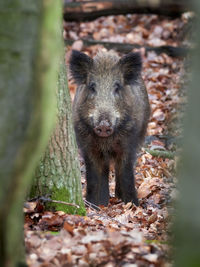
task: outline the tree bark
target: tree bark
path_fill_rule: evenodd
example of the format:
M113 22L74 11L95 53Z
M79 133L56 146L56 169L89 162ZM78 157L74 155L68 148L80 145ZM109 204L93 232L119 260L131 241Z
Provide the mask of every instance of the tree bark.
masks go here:
M84 46L101 45L107 48L108 49L113 49L119 52L124 53L128 53L132 51L135 48L139 49L140 48L145 48L146 52L151 51L153 51L158 54L165 53L172 57L185 57L188 53L190 51L189 48L185 47L181 46L183 47L167 46L168 45L155 47L151 46L144 46L136 44L123 43L107 42L98 40L86 39L81 39L83 42ZM65 45L72 45L75 41L71 39L66 39L65 41Z
M56 85L57 71L61 46L60 22L61 12L61 4L51 0L47 2L37 0L33 1L29 0L26 1L16 0L11 1L3 0L1 1L0 22L3 26L0 31L1 38L0 53L0 88L1 95L0 106L0 178L0 266L4 267L23 266L25 263L25 258L23 244L23 217L22 208L24 199L31 181L32 175L43 150L47 143L50 132L52 129L55 115L54 100L53 93Z
M92 1L70 2L64 0L64 19L67 21L86 21L93 20L101 16L115 15L124 14L156 14L169 16L174 17L180 16L184 12L192 10L191 4L186 1L162 0L155 1L151 0L149 1L127 0L100 0Z
M64 201L70 203L78 204L80 208L78 209L74 207L56 203L47 204L52 208L57 210L61 210L67 213L73 213L85 215L85 210L82 198L82 193L80 179L81 175L78 157L78 153L73 126L72 117L71 100L67 84L65 63L63 63L60 70L57 93L57 106L58 110L57 119L57 125L52 135L44 155L37 169L31 192L31 197L42 196L50 196L52 200Z
M197 20L195 32L196 39L195 42L195 50L193 54L193 61L191 82L188 88L188 105L186 113L184 129L183 152L182 158L180 163L179 184L179 197L176 209L176 220L174 232L175 234L175 266L180 267L186 267L190 266L195 267L200 266L200 251L199 247L200 237L200 191L199 193L200 185L200 144L199 140L200 134L200 119L199 121L200 107L199 103L200 95L199 85L200 83L200 77L199 73L200 67L200 18L199 20L200 12L200 2L197 0L193 0L193 1L197 15Z

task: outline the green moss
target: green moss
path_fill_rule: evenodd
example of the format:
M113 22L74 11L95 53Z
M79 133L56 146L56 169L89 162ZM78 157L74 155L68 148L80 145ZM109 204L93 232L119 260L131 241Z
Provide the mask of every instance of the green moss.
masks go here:
M78 210L77 211L78 213L77 214L82 216L86 216L86 212L84 204L82 202L82 204Z
M48 234L52 234L50 235L56 236L60 234L60 232L58 231L49 231L51 232L45 232Z
M168 242L160 240L145 240L145 243L148 244L170 244Z
M59 203L54 203L50 202L46 203L47 208L57 210L64 211L65 213L85 215L86 213L82 197L80 176L81 177L78 159L78 152L75 140L72 121L71 100L67 86L65 62L62 62L59 74L57 93L57 107L58 105L57 123L45 152L42 157L35 174L30 194L32 198L39 195L42 196L50 196L52 200L62 201L68 203L73 203L79 205L79 209L72 206Z
M67 203L72 203L76 204L80 206L80 208L78 208L71 206L59 203L47 203L47 207L51 209L53 209L57 211L62 211L68 214L71 214L86 215L84 204L82 201L80 203L76 203L71 199L70 198L70 194L67 188L58 188L55 186L53 186L52 191L51 198L52 200L63 201Z

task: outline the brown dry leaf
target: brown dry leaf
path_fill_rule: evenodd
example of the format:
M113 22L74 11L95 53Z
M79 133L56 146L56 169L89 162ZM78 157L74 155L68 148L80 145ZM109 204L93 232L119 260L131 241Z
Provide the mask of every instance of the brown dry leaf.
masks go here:
M158 121L164 121L165 120L165 116L164 112L160 109L156 109L153 113L152 117Z
M39 236L35 234L33 235L31 235L31 237L27 239L26 243L29 247L33 247L36 248L40 246L42 241L40 236Z
M156 254L147 254L149 255L144 255L143 258L150 262L156 263L158 259L158 255Z
M39 228L40 226L42 230L48 230L55 231L60 230L61 225L62 227L63 222L63 218L57 215L58 214L53 214L49 212L46 212L42 217L40 221L39 222Z
M125 241L125 238L120 232L116 231L112 232L114 231L109 231L108 234L108 240L115 245L117 245Z
M157 220L157 212L154 212L148 219L148 221L150 224L153 223Z
M68 31L69 38L74 39L72 40L77 40L78 38L77 34L75 33L77 32L72 31Z
M82 238L81 243L86 244L91 242L95 242L105 240L106 238L106 237L103 231L99 231L96 233L92 233L94 234L87 235Z
M73 246L71 250L72 253L76 255L83 255L87 253L87 249L86 246L82 245L76 245L78 246Z
M75 233L73 233L74 229L73 226L66 221L65 221L63 225L63 228L67 231L72 235Z
M127 224L132 216L133 216L133 214L132 210L128 210L122 214L118 215L115 216L115 219L122 224Z
M161 185L161 183L159 179L160 178L145 178L143 183L142 183L138 189L138 198L142 199L147 197L153 193L155 191L159 189L160 189Z
M37 205L37 204L36 200L35 202L25 202L24 205L23 212L26 213L31 213L35 212L35 209Z
M75 41L72 45L71 49L74 50L76 50L81 51L83 48L83 41L82 40L79 40Z

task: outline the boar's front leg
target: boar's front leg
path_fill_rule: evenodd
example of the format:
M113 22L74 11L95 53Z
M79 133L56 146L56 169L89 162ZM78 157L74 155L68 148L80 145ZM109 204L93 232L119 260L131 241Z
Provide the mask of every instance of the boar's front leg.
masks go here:
M124 158L122 157L116 161L115 168L116 182L116 186L115 193L117 197L122 199L125 203L130 202L132 201L135 205L139 206L137 195L135 188L134 173L133 169L134 161L132 155L127 156L129 157Z
M96 205L102 205L107 206L109 201L109 186L108 182L109 172L109 167L108 163L106 163L100 160L96 161L97 160L91 160L87 157L85 157L86 170L87 190L86 199L90 202Z

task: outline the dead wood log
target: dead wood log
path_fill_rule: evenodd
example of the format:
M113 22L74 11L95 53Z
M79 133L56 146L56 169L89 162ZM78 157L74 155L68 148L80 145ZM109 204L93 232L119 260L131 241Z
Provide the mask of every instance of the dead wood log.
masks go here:
M146 148L145 147L145 151L155 157L167 158L172 159L174 158L176 154L175 153L175 152L168 151L158 150L153 150Z
M108 49L113 49L119 52L126 53L130 52L131 51L135 48L139 49L140 48L145 48L146 52L151 51L153 51L157 53L158 54L165 53L172 57L183 57L187 55L189 51L189 48L185 47L180 47L168 46L170 45L156 47L148 46L144 46L136 44L120 43L110 42L100 41L89 39L81 39L83 42L84 46L101 45L107 48ZM65 42L66 45L72 45L74 41L75 40L70 39L66 39Z
M176 17L180 16L184 12L193 10L192 9L190 2L185 1L163 0L154 1L152 0L147 1L129 0L104 0L73 2L69 2L69 0L64 0L64 19L67 21L88 21L93 20L101 16L115 15L124 14L155 14L168 16L172 17Z

